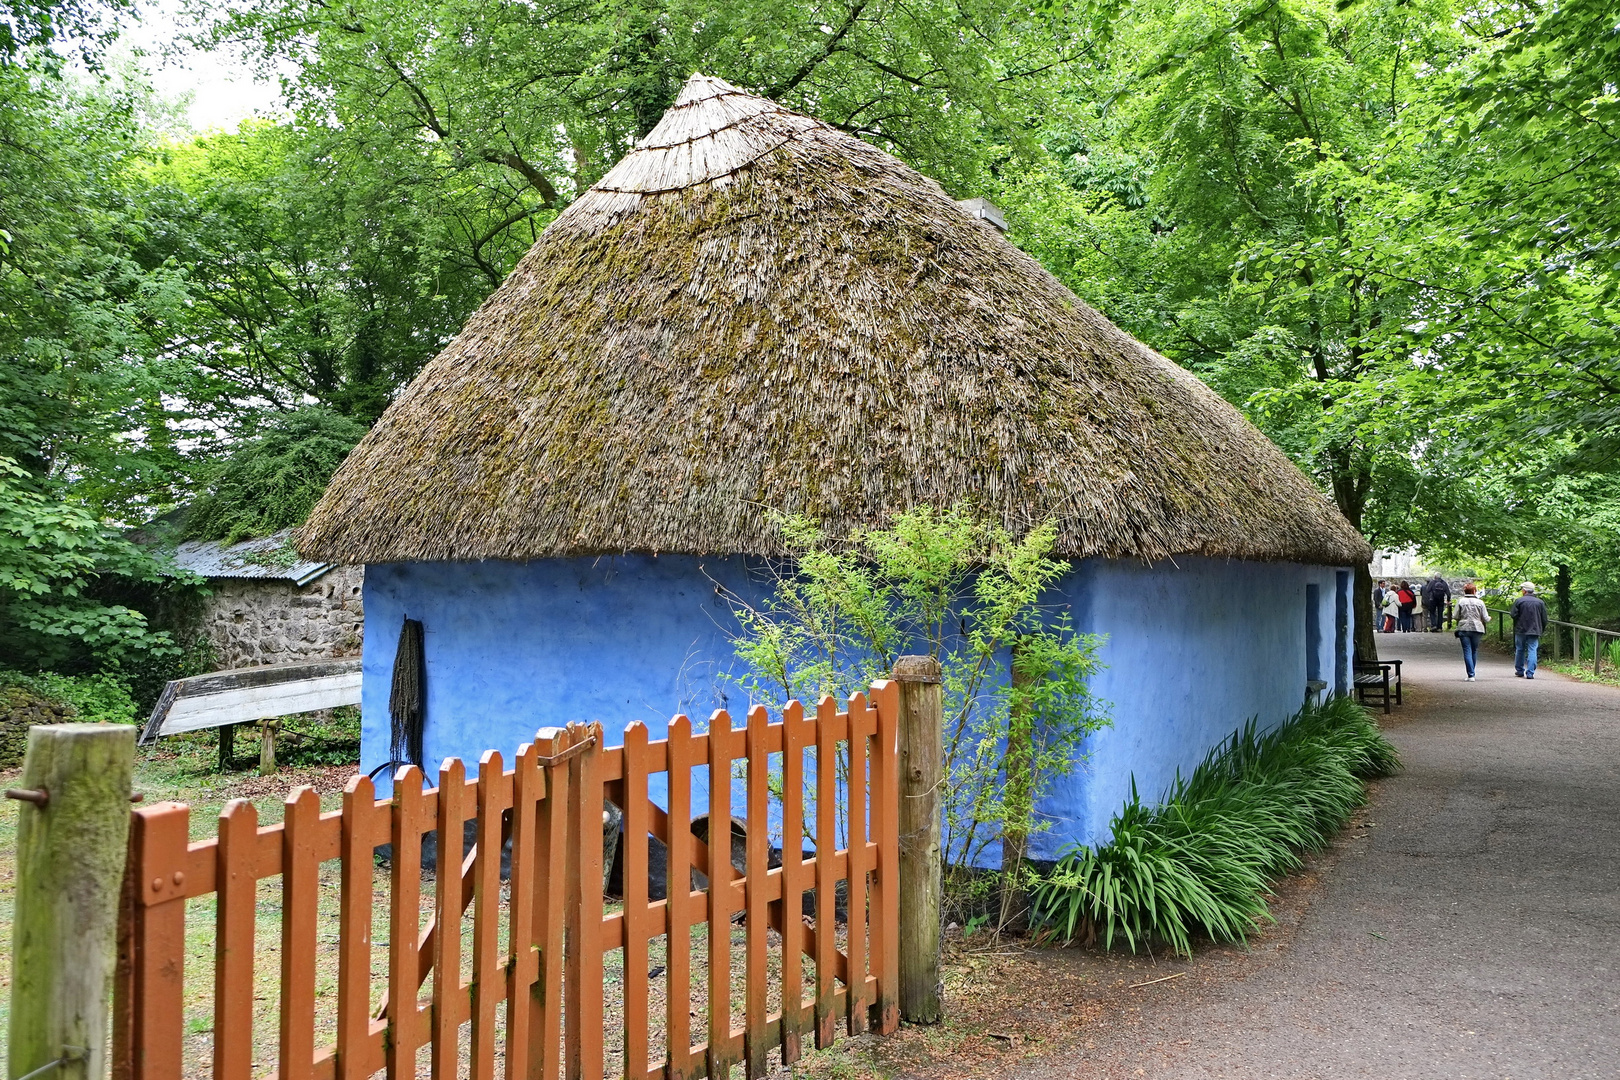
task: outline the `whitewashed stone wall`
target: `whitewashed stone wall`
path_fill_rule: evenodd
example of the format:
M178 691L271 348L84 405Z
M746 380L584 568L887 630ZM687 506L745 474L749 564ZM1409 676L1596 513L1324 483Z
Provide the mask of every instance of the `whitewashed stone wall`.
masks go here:
M220 669L360 655L363 630L362 592L363 566L340 566L301 588L289 581L214 578L208 583L213 594L205 599L200 629L213 646Z

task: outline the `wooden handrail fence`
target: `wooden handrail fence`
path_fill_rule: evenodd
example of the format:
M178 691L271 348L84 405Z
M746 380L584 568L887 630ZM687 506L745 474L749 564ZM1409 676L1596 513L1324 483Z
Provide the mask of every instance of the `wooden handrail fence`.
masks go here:
M459 760L447 760L433 789L414 766L398 771L391 798L379 800L365 776L349 781L340 810L323 813L315 791L301 787L287 797L283 823L261 827L251 803L235 801L221 813L218 836L191 842L189 807L163 803L134 812L120 928L113 1022L115 1080L172 1080L187 1073L185 956L186 902L215 893L211 1072L215 1080L249 1080L264 1073L253 1057L255 932L259 881L279 876L281 905L276 1073L279 1080L353 1080L383 1072L395 1080L416 1076L418 1052L429 1047L432 1078L601 1080L610 1051L625 1078L669 1080L765 1074L773 1049L784 1064L797 1060L806 1039L827 1047L839 1032L892 1031L899 1022L899 683L880 682L841 711L827 698L809 715L791 702L777 722L755 707L742 728L718 711L704 734L678 716L659 742L639 722L626 728L622 747L603 748L601 727L578 725L521 747L511 769L491 750L470 779ZM708 837L732 835L734 773L745 791L743 871L693 833L693 770L707 768ZM374 848L389 842L387 987L379 1008L373 1002ZM605 800L623 809L624 903L620 912L604 905L601 818ZM317 1046L317 954L337 949L335 1039ZM622 949L622 1030L609 1048L603 998L606 957ZM652 1034L650 947L661 936L666 946L664 1036ZM319 917L320 866L331 859L342 864L336 932ZM421 925L422 840L436 829L439 843L430 922ZM649 899L649 836L667 850L666 899ZM692 993L693 929L706 925L707 987ZM773 867L767 833L774 784L784 825L779 866ZM667 774L666 807L649 799L649 778ZM466 856L455 839L474 820L477 840ZM734 1005L734 961L741 961L741 1008ZM745 919L740 954L734 957L732 924ZM503 895L501 851L510 842L510 871ZM808 857L798 837L801 825L816 854ZM461 954L470 911L470 958ZM780 1005L766 1011L774 980Z
M1554 660L1569 660L1578 663L1583 659L1583 636L1590 634L1592 642L1593 676L1601 676L1603 670L1604 638L1620 641L1620 632L1554 619L1548 619L1546 625L1553 630L1550 635L1543 633L1543 639L1550 638L1552 646L1550 658ZM1511 619L1510 609L1488 608L1496 617L1498 642L1506 642L1506 629ZM1562 655L1565 628L1570 632L1568 655Z

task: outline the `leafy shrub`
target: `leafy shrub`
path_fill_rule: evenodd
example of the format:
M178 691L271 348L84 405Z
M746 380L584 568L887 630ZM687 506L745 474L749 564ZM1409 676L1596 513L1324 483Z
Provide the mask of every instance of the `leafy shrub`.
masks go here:
M1092 697L1087 684L1104 667L1097 654L1104 639L1076 631L1066 610L1042 607L1042 597L1069 569L1069 563L1050 557L1056 529L1048 522L1017 539L957 506L943 511L921 507L895 514L889 528L857 531L847 543L833 543L813 522L794 516L780 521L793 558L775 569L770 596L755 608L731 596L740 631L731 642L747 669L733 678L755 700L778 706L791 698L812 703L827 694L842 700L890 675L900 654L928 654L941 663L944 700L943 765L943 856L949 866L975 866L989 845L1013 836L1018 844L1051 824L1034 810L1053 779L1074 769L1085 737L1110 723L1106 704Z
M205 492L193 504L184 529L188 538L220 540L231 543L301 525L323 493L334 472L367 430L363 424L323 408L312 406L290 413L265 429L258 437L242 445L215 469Z
M1112 839L1098 848L1072 848L1034 892L1036 919L1063 940L1098 941L1110 949L1118 939L1134 951L1162 941L1178 954L1189 955L1194 934L1222 942L1240 942L1269 914L1265 898L1271 882L1300 866L1302 853L1321 849L1365 800L1364 779L1390 775L1399 768L1398 755L1366 711L1346 697L1307 707L1279 728L1260 734L1252 722L1207 756L1188 780L1178 779L1161 806L1143 806L1133 782L1131 799L1113 821Z
M361 743L361 712L358 706L342 706L328 713L320 712L283 718L283 730L292 736L277 746L278 762L287 766L349 764L358 763Z
M138 706L125 683L114 675L106 673L71 676L46 671L31 675L18 672L0 672L0 686L16 686L71 706L76 714L71 719L81 722L137 723Z
M110 580L153 581L159 577L159 564L151 554L115 534L82 505L22 469L13 459L0 455L0 657L17 667L79 667L149 661L174 651L170 635L152 629L143 613L123 604L104 602L95 587Z

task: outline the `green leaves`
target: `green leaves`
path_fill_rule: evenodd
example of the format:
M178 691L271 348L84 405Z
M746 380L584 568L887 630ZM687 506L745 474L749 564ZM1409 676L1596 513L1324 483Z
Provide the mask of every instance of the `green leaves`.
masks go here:
M313 405L273 420L257 437L241 445L214 468L191 507L185 523L186 537L222 540L228 544L302 525L343 459L366 432L364 425Z
M26 472L10 459L0 456L0 652L10 665L36 667L90 660L115 666L140 656L161 656L176 652L168 635L150 630L144 615L124 605L104 602L95 595L93 586L100 577L113 575L146 580L156 579L159 566L147 553L111 533L83 507L37 489Z
M771 593L757 608L731 597L742 631L732 642L746 669L733 677L752 698L778 707L790 698L813 702L826 694L842 699L889 675L900 654L929 654L942 664L945 701L945 858L951 865L974 865L1007 831L1025 837L1048 826L1033 810L1052 779L1076 768L1085 736L1109 723L1106 705L1091 697L1087 683L1103 667L1097 655L1103 639L1075 632L1066 612L1042 606L1044 595L1071 567L1050 557L1055 529L1045 523L1017 540L958 506L944 511L923 507L895 515L888 529L863 531L842 544L830 542L814 524L796 517L782 520L783 533L794 554L774 571Z
M1067 854L1034 892L1037 919L1057 937L1141 950L1162 943L1179 955L1190 955L1195 935L1217 942L1241 942L1267 915L1266 896L1273 881L1300 866L1300 854L1323 848L1365 798L1364 779L1390 775L1399 768L1398 756L1366 711L1348 698L1336 698L1321 706L1309 706L1277 729L1260 735L1252 722L1207 756L1189 779L1179 780L1158 807L1144 807L1133 783L1131 799L1114 819L1109 842L1097 848L1079 847Z

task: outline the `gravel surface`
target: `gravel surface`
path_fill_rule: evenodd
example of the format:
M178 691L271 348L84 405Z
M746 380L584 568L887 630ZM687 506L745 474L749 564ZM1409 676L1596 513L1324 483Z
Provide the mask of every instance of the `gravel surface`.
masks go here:
M1510 661L1487 651L1477 683L1464 682L1459 649L1450 634L1380 636L1381 652L1406 660L1407 699L1388 732L1403 754L1405 772L1376 786L1371 806L1326 866L1311 902L1284 940L1248 953L1245 962L1195 961L1188 977L1106 1025L1106 1036L980 1073L1010 1077L1321 1078L1615 1078L1620 1071L1620 691L1544 673L1533 682L1514 678Z

